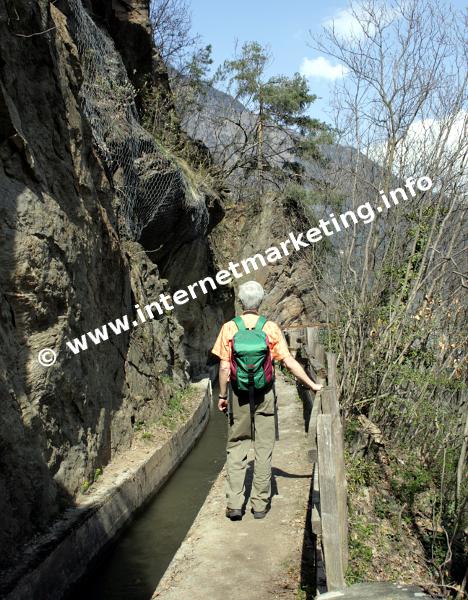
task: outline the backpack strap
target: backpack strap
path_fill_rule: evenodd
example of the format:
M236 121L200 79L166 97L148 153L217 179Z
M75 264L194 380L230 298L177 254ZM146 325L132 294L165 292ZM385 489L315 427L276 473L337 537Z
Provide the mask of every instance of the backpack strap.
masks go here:
M267 321L266 317L262 316L259 316L259 317L254 328L254 330L262 330L264 326Z
M240 316L236 317L231 320L237 325L238 330L247 330L247 328L243 320ZM259 316L254 328L252 329L257 330L262 330L264 326L267 321L266 317L262 316Z
M236 325L239 331L240 330L245 330L247 329L241 317L238 316L238 317L233 318L232 320Z

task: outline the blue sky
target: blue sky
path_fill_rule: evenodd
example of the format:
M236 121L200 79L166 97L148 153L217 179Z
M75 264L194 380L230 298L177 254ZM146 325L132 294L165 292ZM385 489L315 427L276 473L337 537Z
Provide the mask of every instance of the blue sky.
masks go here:
M319 53L310 47L311 39L309 32L319 33L322 23L333 18L345 31L349 24L346 11L348 3L342 0L331 0L327 2L312 0L241 0L221 3L217 0L189 0L191 5L193 30L201 35L203 44L211 43L213 47L213 56L216 66L232 56L236 37L241 43L254 40L270 47L274 59L269 75L282 74L291 75L305 67L309 75L308 79L311 91L321 97L312 105L311 115L327 122L327 109L330 86L340 73L340 67L335 61L319 57ZM464 0L455 0L449 3L454 7L460 9L466 6Z

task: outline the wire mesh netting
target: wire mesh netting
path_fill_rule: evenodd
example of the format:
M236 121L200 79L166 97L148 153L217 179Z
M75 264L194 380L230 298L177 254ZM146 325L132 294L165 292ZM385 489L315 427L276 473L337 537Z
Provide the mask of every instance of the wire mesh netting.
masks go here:
M130 236L138 241L144 228L164 214L182 208L190 212L194 234L204 234L208 223L208 214L203 195L190 190L176 164L165 156L155 140L139 123L135 100L136 92L129 80L123 62L110 37L98 27L83 6L81 0L68 0L73 18L73 33L80 57L83 79L80 91L80 97L83 111L90 124L94 140L112 178L112 182L121 202L123 217Z

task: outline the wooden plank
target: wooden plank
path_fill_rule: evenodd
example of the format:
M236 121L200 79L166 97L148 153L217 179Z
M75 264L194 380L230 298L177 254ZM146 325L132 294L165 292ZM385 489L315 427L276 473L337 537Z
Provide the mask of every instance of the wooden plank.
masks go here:
M326 387L321 393L321 402L322 414L332 416L332 426L333 436L332 443L333 463L335 467L335 477L338 515L337 519L340 529L340 533L343 568L346 570L348 561L348 542L347 489L344 460L344 448L343 431L338 402L335 388ZM320 451L317 449L318 459L320 462Z
M319 327L318 326L314 327L306 327L306 343L307 349L310 355L314 355L315 344L319 344Z
M337 391L337 397L339 394L338 380L337 373L337 358L336 354L331 352L326 352L327 370L327 379L329 387L335 387Z
M336 389L327 386L321 391L322 395L322 412L325 414L340 415L340 410L336 392Z
M334 445L334 450L337 469L336 477L339 515L339 522L341 526L342 550L342 557L343 567L345 572L348 564L348 525L347 502L347 487L345 474L344 455L344 447L343 430L340 415L340 408L338 398L339 391L338 384L336 364L336 354L327 351L328 389L324 392L326 396L326 405L327 409L334 419L333 425Z
M339 405L337 400L336 393L335 389L327 386L321 391L322 397L322 413L324 414L339 415Z
M308 327L305 331L306 344L308 355L319 363L325 367L325 350L322 344L319 343L319 327Z
M321 525L320 506L320 496L319 479L318 464L315 462L313 470L312 496L311 500L312 504L311 509L311 520L312 532L317 536L321 535L322 531Z
M338 512L338 522L340 527L341 543L342 561L345 573L348 565L348 521L347 498L347 486L345 470L344 455L344 446L342 422L338 413L332 416L333 442L333 448L335 456L336 472L336 481Z
M308 390L307 393L308 393L312 403L312 410L311 412L307 430L309 435L309 446L308 455L311 462L314 463L318 461L317 444L316 432L317 424L317 417L321 410L321 392L315 394Z
M313 400L312 410L309 422L309 432L311 440L311 447L316 449L317 445L316 441L317 419L321 411L321 400L322 392L318 392L320 393L315 394L315 398Z
M345 588L342 540L344 524L339 520L343 518L342 511L339 507L339 501L337 487L337 473L339 469L336 458L335 443L335 436L333 422L333 416L329 414L320 414L317 421L317 438L319 469L320 505L322 536L322 542L324 550L325 566L328 590L333 591Z
M313 349L313 354L315 359L326 368L325 366L326 364L326 356L325 349L323 345L319 343L315 343Z
M322 401L321 406L323 415L324 414L331 414L330 389L329 391L328 387L324 387L322 391L321 390Z

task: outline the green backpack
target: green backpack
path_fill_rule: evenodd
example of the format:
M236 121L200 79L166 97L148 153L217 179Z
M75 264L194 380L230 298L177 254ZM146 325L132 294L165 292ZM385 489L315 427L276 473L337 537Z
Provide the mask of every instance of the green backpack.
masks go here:
M235 317L233 320L238 329L231 341L231 383L236 392L249 391L249 390L267 392L273 386L274 374L268 338L263 329L267 319L260 315L254 329L247 329L241 317Z
M255 392L266 393L270 391L274 384L274 372L268 337L263 328L267 319L260 315L254 329L247 329L241 317L235 317L233 320L238 329L231 341L230 379L232 387L236 394L248 392L251 418L251 438L255 441L255 427L254 423L255 405ZM277 429L276 401L275 403L275 429Z

